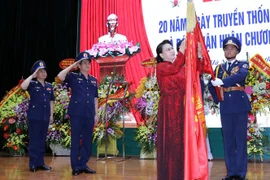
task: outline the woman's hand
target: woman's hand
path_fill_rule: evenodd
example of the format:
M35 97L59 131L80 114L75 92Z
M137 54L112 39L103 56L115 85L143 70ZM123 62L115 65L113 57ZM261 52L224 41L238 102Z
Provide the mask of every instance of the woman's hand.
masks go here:
M179 50L183 55L185 53L186 45L186 40L183 40L180 46Z

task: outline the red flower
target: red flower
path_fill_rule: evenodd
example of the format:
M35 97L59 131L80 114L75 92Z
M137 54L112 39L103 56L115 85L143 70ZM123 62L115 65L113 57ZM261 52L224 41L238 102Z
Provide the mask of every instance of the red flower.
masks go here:
M9 121L10 124L13 124L17 121L13 118L10 118Z
M268 82L266 82L266 90L270 89L270 83Z
M5 123L7 119L5 117L2 121L2 125L3 124Z
M11 147L16 151L18 150L18 147L16 146Z
M10 135L8 134L10 133L4 133L3 135L4 139L8 139Z
M5 125L4 127L4 131L6 131L9 127L9 125Z
M19 81L19 85L23 83L24 81L24 79L22 79Z
M16 128L16 132L19 136L22 132L22 131L19 127L17 130Z

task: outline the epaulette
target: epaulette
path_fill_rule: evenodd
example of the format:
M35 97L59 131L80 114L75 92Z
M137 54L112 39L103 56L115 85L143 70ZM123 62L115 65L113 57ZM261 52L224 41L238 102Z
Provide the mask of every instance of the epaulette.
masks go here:
M72 74L77 74L79 73L73 72L69 72Z
M51 85L52 87L52 84L46 81L44 82L48 85Z
M90 77L95 79L96 80L98 79L94 76L90 75Z

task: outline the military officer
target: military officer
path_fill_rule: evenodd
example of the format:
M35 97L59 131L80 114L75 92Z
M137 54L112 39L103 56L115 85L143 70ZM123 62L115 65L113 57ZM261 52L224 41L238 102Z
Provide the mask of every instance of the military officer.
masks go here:
M241 50L241 43L237 38L233 37L229 37L223 40L223 45L224 55L227 60L226 62L217 66L215 70L216 78L209 83L209 90L212 95L215 102L218 103L218 98L214 86L221 86L221 96L220 107L221 121L224 140L224 144L225 162L227 170L227 176L222 179L225 180L230 180L234 179L245 180L247 169L247 135L248 113L251 109L250 102L247 95L244 90L246 76L248 75L248 62L244 61L240 61L236 60L236 56Z
M82 52L77 55L74 63L67 68L63 70L58 74L58 78L63 81L67 82L71 88L71 97L68 110L68 113L70 117L71 127L71 159L72 175L76 176L83 172L86 173L91 173L93 174L97 172L93 170L87 166L91 153L93 128L95 123L98 119L97 120L98 100L97 79L92 76L88 74L90 67L91 58L88 52ZM79 73L72 72L68 72L77 67L79 68ZM82 145L80 145L80 139L82 136Z
M29 108L27 113L29 136L29 156L30 160L29 163L30 171L34 172L38 170L49 170L52 168L45 165L44 160L46 139L49 123L53 121L53 105L54 97L53 86L49 83L45 81L47 77L46 65L44 61L40 60L35 62L31 69L32 74L21 84L21 88L28 91L30 95L30 99Z

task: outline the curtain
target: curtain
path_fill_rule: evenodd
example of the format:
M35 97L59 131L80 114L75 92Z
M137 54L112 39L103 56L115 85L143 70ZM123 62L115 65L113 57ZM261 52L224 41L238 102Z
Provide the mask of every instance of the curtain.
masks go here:
M0 31L0 75L1 79L0 84L0 100L12 87L16 86L21 78L27 78L30 74L30 70L34 62L38 60L43 60L46 62L48 69L48 76L47 81L52 82L61 69L59 67L59 62L66 58L74 58L76 55L76 48L77 16L77 6L78 0L45 0L9 0L0 2L0 20L1 24Z
M136 87L138 86L141 79L147 75L151 70L141 66L141 61L145 59L153 56L148 40L145 28L144 23L142 8L142 0L97 0L93 1L87 0L82 0L81 7L81 15L80 38L80 52L91 48L93 44L97 43L99 37L103 35L108 33L107 31L106 22L107 16L114 12L118 17L118 24L117 32L126 36L128 41L132 41L134 45L140 42L141 48L141 52L131 58L126 64L125 70L126 74L125 78L132 83L129 90L135 92ZM95 76L99 79L99 65L95 61L91 61L91 69L89 73ZM139 113L133 109L132 111L138 124L142 121Z
M3 0L0 4L0 50L1 48L0 57L0 102L5 94L15 86L16 86L21 78L27 78L30 74L30 70L34 62L38 60L43 60L46 62L48 69L48 76L47 81L50 82L54 81L54 77L60 72L59 62L63 59L68 58L74 58L76 54L77 10L77 6L78 0L26 0ZM0 128L0 147L2 147L2 141L3 135L2 128Z

